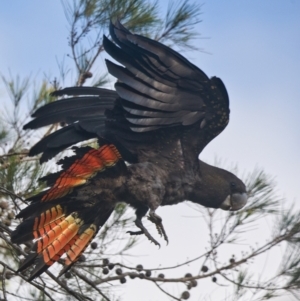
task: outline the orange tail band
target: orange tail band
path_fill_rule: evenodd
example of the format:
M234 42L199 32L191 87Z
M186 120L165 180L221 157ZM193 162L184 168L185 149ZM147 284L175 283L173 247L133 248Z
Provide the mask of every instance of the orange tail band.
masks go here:
M37 242L37 253L41 252L53 243L58 240L59 244L61 244L62 247L76 234L82 221L82 220L78 218L78 214L76 213L72 213L72 214L68 216L48 232L43 235ZM71 236L73 232L75 232L73 236Z
M74 187L80 186L84 184L98 172L103 172L107 168L114 166L121 158L120 154L114 145L105 145L97 149L91 149L81 158L74 161L67 170L63 171L56 180L53 186L42 196L41 201L44 202L49 201L60 198L66 195L72 191Z
M63 208L59 205L57 205L53 207L40 214L40 216L35 218L33 228L33 235L35 239L37 239L45 234L51 230L65 218L64 215Z
M65 265L70 265L77 261L77 260L84 251L91 241L96 234L97 233L97 229L96 225L92 224L91 224L78 238L68 251L67 253L67 257L65 263Z

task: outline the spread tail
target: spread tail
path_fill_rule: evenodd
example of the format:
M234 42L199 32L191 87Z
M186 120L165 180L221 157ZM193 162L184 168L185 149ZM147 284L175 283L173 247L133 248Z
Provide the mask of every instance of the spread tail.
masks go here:
M106 169L111 169L117 176L126 166L115 146L106 144L97 149L89 147L75 148L75 156L64 158L58 163L62 165L62 171L52 174L46 176L40 179L46 182L49 188L38 194L28 199L32 203L16 216L23 219L22 223L12 232L11 237L12 242L19 244L24 243L30 240L35 240L34 246L18 270L20 272L34 265L29 281L40 275L61 258L65 253L65 267L61 274L71 267L78 259L95 236L99 230L106 222L114 210L115 203L110 200L103 200L83 201L76 195L76 190L85 184L98 174L105 172Z

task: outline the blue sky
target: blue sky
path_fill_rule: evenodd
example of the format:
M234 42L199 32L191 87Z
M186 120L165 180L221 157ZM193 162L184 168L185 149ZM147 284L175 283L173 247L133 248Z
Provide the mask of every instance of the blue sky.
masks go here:
M276 178L279 194L286 197L287 201L299 203L300 199L299 187L300 151L300 80L299 76L300 64L300 0L272 0L231 0L227 1L213 0L202 3L202 22L196 26L203 39L195 40L195 44L206 52L189 52L185 54L188 58L210 76L217 75L224 81L229 93L231 105L231 121L226 130L207 147L201 155L201 159L213 163L216 157L230 164L237 164L241 172L250 172L256 167L260 167ZM68 26L60 2L35 0L29 1L16 0L12 2L2 2L0 12L0 73L6 76L9 72L25 76L29 74L37 81L46 73L53 77L58 74L56 57L60 60L69 50L67 43ZM182 224L172 236L170 245L158 251L151 246L157 260L152 265L164 262L164 258L179 248L183 255L187 253L176 244L184 245L189 243L182 236L195 226L194 221L183 219L184 215L195 215L193 211L183 206L160 209L159 213L164 219L166 228L170 228L175 217ZM0 85L0 102L5 96L5 89ZM139 297L132 296L127 291L128 300L140 300ZM172 246L172 239L177 241ZM156 300L149 297L149 301Z

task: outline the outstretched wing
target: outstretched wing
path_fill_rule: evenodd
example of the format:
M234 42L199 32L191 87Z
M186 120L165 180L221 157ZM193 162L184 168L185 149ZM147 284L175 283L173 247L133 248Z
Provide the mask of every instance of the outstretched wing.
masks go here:
M116 91L91 87L72 87L59 90L54 92L53 95L58 96L66 95L73 96L69 98L64 98L58 101L45 105L34 112L32 116L34 119L25 125L23 129L36 129L48 125L60 122L67 124L67 125L44 138L31 148L29 155L32 156L42 153L41 162L44 162L50 159L66 148L79 142L94 138L100 138L105 128L105 118L104 114L105 110L113 108L115 100L118 96ZM75 95L84 95L80 97L74 97Z
M158 42L142 36L133 34L118 22L110 25L110 33L115 44L104 37L104 46L106 51L118 62L124 66L117 65L109 60L106 61L109 73L115 76L118 80L115 87L120 99L120 105L123 109L122 113L127 122L126 126L134 133L144 133L156 131L163 131L159 144L164 143L164 137L167 132L184 132L192 127L196 130L192 134L197 134L192 140L184 142L194 146L197 145L197 156L208 143L225 128L229 120L229 101L225 86L220 79L216 77L208 78L206 74L172 49ZM120 129L115 135L125 139ZM137 136L133 134L129 138Z
M110 61L106 61L109 72L119 80L115 85L116 91L96 88L82 87L67 88L53 93L58 96L65 95L74 96L56 102L40 109L32 116L36 118L25 126L25 128L35 128L61 121L67 122L68 126L54 133L42 140L31 149L31 156L43 152L41 161L45 161L54 156L63 149L75 143L94 137L107 139L115 144L125 160L131 162L144 161L153 155L144 150L154 148L165 144L166 136L173 144L173 148L165 147L158 156L168 157L171 149L178 148L193 149L193 157L197 158L199 154L207 144L225 128L229 120L229 101L225 86L221 80L216 77L208 78L206 74L178 53L163 44L145 37L132 34L118 22L110 25L110 34L115 43L108 40L105 36L103 41L105 50L117 61L124 66L117 65ZM177 142L185 136L184 146L177 146L184 141ZM143 148L143 159L139 154Z

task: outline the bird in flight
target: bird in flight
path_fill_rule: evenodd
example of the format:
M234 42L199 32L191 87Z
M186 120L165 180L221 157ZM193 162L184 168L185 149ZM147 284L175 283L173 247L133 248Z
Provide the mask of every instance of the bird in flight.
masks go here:
M229 98L223 82L217 77L210 78L201 70L172 49L154 40L132 33L118 21L110 24L110 34L112 41L103 36L104 49L118 64L106 59L106 64L110 74L117 78L114 90L91 87L78 86L55 91L53 95L62 98L36 110L32 115L33 119L23 127L27 129L35 129L57 123L67 124L41 140L31 148L29 156L41 154L40 163L47 161L67 148L72 147L74 155L61 159L58 163L61 167L61 171L47 175L40 180L45 182L48 188L27 200L31 203L17 215L23 221L11 234L11 242L19 244L34 240L34 245L19 269L19 272L31 267L30 281L40 275L64 255L65 259L63 273L75 263L113 212L117 203L124 202L135 208L137 231L129 231L130 236L143 234L156 245L160 245L143 225L142 219L148 212L148 219L155 224L160 235L168 242L168 237L161 218L155 211L161 206L177 204L186 200L208 207L234 211L243 208L247 201L246 187L242 181L233 174L225 170L209 165L198 158L204 147L227 126L229 119ZM74 145L93 138L97 139L99 148Z

